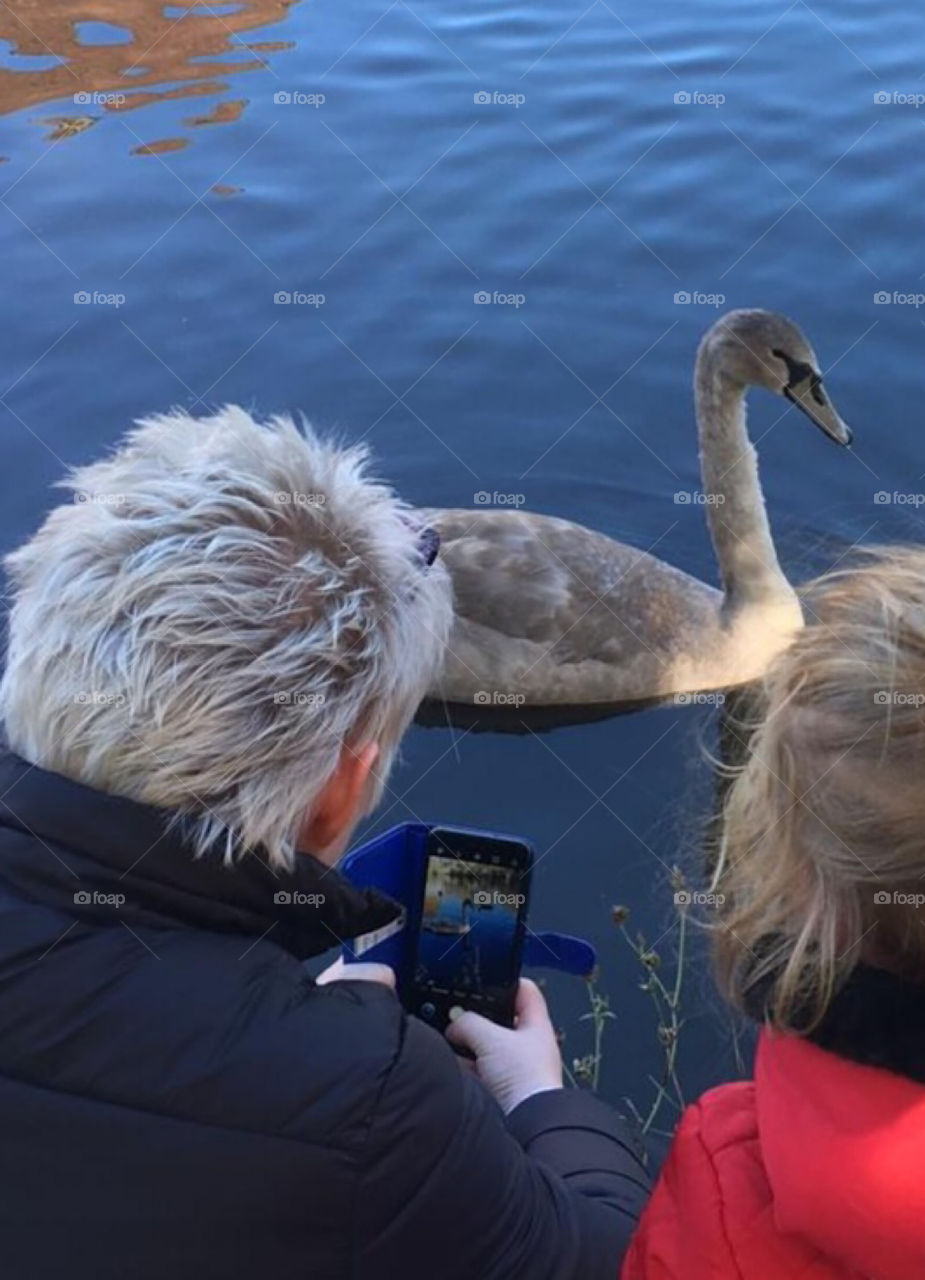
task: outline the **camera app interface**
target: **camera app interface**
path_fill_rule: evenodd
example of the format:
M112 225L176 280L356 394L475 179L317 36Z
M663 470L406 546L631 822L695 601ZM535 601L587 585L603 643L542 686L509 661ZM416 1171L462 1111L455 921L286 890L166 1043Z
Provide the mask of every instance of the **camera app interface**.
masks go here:
M457 857L433 855L428 859L415 978L416 985L442 997L456 998L471 1007L506 997L515 979L518 914L525 901L521 871L516 867L462 859Z

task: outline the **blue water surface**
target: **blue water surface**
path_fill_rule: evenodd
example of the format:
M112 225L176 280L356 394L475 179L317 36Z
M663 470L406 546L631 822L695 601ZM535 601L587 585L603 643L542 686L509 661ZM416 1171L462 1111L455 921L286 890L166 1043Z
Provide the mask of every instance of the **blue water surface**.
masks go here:
M783 404L756 392L749 416L781 558L795 581L834 561L856 542L921 537L919 411L925 314L923 11L891 0L820 6L739 0L449 5L361 0L345 5L268 1L227 5L83 4L78 25L66 0L0 5L0 260L3 264L0 418L4 481L0 546L12 548L59 498L50 487L65 467L98 456L136 416L177 404L200 413L229 400L262 412L296 409L349 440L368 439L383 471L416 503L469 506L476 491L522 494L529 509L573 518L716 580L702 510L673 500L698 482L690 383L697 339L724 306L767 306L798 319L818 351L833 396L857 434L854 452L840 452ZM710 709L687 706L515 738L440 728L414 729L375 827L418 816L522 832L539 848L532 921L593 937L613 1010L601 1087L647 1107L663 1059L639 966L609 920L612 904L626 903L669 969L678 934L668 874L676 860L696 868L699 824L712 795L700 740L710 741ZM688 1095L737 1070L732 1034L695 946L679 1064ZM591 1045L583 984L557 977L549 988L572 1057Z

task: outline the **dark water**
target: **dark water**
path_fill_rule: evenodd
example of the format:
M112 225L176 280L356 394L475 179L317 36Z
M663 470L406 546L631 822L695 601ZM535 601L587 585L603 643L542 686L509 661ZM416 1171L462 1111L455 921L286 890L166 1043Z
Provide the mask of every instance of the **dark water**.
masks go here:
M803 325L821 356L832 394L857 434L854 453L841 454L779 403L756 396L750 416L781 556L795 580L835 560L854 541L921 537L918 506L874 497L925 489L917 423L925 310L901 297L924 293L923 170L925 107L895 96L922 93L922 10L870 0L823 6L722 2L515 5L359 2L349 6L269 3L161 7L146 0L81 5L79 22L64 0L14 0L0 9L0 243L4 337L0 362L0 417L5 477L0 544L15 545L55 499L49 486L64 466L97 456L136 415L177 403L198 411L231 400L265 411L291 408L376 447L383 469L414 502L470 506L477 491L523 494L528 508L570 517L656 552L711 581L716 575L700 509L674 504L673 493L698 484L689 382L695 345L718 306L675 294L724 295L726 304L783 309ZM524 833L540 848L533 921L593 936L618 1022L611 1028L604 1089L644 1100L661 1055L632 959L608 920L612 902L626 902L668 957L675 937L667 869L677 859L696 865L696 822L711 794L698 740L710 734L709 711L680 707L515 738L436 728L414 730L378 826L418 815ZM714 1012L707 982L693 976L680 1061L690 1093L733 1070L728 1026ZM575 1053L586 1050L581 984L557 979L549 987ZM275 303L280 292L316 300Z

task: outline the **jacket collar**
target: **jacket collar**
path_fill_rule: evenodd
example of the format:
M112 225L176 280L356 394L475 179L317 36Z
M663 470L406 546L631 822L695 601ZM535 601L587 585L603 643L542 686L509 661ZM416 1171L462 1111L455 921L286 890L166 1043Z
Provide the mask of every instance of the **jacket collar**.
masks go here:
M860 1064L881 1068L925 1085L925 986L872 966L858 964L834 996L820 1023L805 1035L806 1040L841 1057ZM771 978L754 988L749 996L748 1011L758 1022L766 1019Z
M101 792L39 767L10 752L0 751L0 882L18 893L80 918L166 926L179 925L266 937L302 960L392 921L400 911L398 904L376 890L357 890L341 874L308 855L299 855L292 873L271 868L259 851L248 852L229 867L217 851L195 859L173 812Z
M884 1069L925 1085L925 987L883 970L859 964L842 988L838 991L821 1022L810 1034L809 1039L822 1048L855 1062Z

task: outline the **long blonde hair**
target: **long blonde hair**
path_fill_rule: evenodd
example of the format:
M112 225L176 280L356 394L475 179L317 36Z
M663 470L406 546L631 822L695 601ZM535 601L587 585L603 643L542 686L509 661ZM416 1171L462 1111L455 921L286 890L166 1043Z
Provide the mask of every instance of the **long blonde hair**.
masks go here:
M736 1006L749 1007L759 991L770 1022L783 1029L806 1031L818 1024L837 989L862 959L925 982L925 550L895 546L864 554L855 565L824 575L805 590L807 624L767 673L760 691L761 718L753 730L747 758L727 794L714 887L724 894L714 938L714 953L721 987Z

